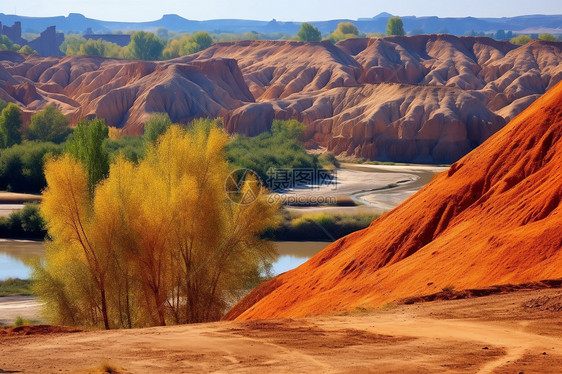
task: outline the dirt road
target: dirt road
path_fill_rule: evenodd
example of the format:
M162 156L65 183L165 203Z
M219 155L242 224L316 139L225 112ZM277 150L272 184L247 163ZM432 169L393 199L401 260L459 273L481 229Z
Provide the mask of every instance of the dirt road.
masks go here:
M524 291L478 298L394 306L383 310L296 320L273 320L242 322L222 322L192 325L116 331L92 331L43 335L0 337L0 372L44 373L73 372L99 372L102 365L107 364L130 373L246 372L341 373L559 373L562 366L562 290ZM555 305L554 309L545 309L543 305Z

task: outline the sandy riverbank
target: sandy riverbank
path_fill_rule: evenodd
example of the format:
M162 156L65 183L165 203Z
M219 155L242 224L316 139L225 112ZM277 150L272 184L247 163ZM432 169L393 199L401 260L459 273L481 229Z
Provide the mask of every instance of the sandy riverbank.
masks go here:
M350 198L360 205L347 207L337 206L305 207L285 207L289 211L301 213L352 214L382 214L396 207L424 186L438 173L446 171L448 167L429 165L386 165L350 164L344 163L336 170L337 184L310 188L311 189L291 189L285 193L300 196L316 196L329 197L342 196Z

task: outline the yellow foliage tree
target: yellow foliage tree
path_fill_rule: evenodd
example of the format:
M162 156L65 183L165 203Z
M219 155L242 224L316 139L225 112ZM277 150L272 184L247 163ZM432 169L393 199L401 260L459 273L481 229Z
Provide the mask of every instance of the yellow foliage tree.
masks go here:
M260 239L258 234L276 222L277 206L268 203L259 185L250 179L243 183L243 191L250 191L258 197L252 204L237 204L229 199L224 188L230 170L222 152L229 138L221 129L206 120L194 122L188 131L174 125L148 149L147 156L136 165L119 156L111 166L109 176L96 187L94 197L90 198L86 173L80 163L68 155L48 162L46 168L48 187L44 194L42 209L52 239L48 246L45 265L35 270L37 293L44 299L56 322L100 326L107 328L134 327L219 320L232 300L259 278L264 267L274 259L275 253L270 244Z

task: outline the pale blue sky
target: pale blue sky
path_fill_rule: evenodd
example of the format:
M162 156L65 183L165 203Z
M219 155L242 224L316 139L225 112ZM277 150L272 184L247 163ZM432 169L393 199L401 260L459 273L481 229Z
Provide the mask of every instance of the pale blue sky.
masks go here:
M310 21L345 18L352 19L374 16L383 11L402 16L410 15L423 16L434 15L442 17L462 17L466 16L485 17L506 17L530 14L562 14L562 0L463 0L459 1L443 0L428 0L424 1L412 0L296 0L289 1L217 0L91 0L87 1L73 0L0 0L0 13L30 16L45 16L66 15L71 12L82 13L88 17L104 20L135 21L145 21L159 19L163 14L175 13L189 19L200 20L232 18L262 20L270 20L274 18L283 21Z

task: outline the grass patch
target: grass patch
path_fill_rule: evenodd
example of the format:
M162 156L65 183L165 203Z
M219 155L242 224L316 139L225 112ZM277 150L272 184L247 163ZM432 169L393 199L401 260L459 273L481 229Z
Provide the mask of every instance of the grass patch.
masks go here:
M32 324L32 321L25 319L24 319L20 316L19 316L15 319L14 324L15 327L24 326L28 326Z
M451 284L449 284L442 288L442 291L445 292L452 292L455 288L455 286Z
M275 228L268 228L262 235L263 238L277 241L331 241L334 239L338 239L351 233L368 227L379 215L370 214L344 215L318 213L310 214L295 214L284 210L282 213L282 220L279 226Z
M28 296L32 295L31 287L33 282L30 280L24 280L17 278L9 278L0 282L0 297L9 296Z

